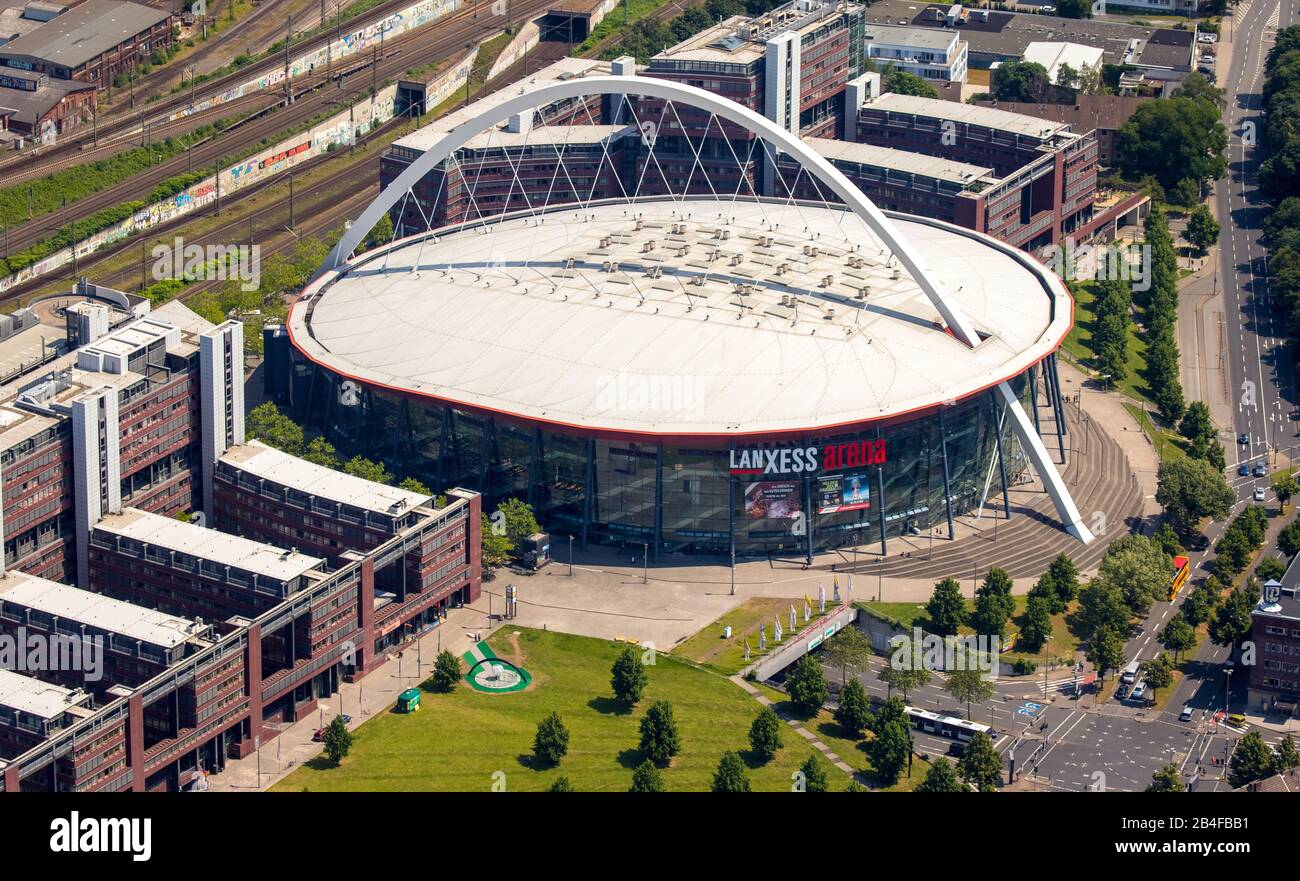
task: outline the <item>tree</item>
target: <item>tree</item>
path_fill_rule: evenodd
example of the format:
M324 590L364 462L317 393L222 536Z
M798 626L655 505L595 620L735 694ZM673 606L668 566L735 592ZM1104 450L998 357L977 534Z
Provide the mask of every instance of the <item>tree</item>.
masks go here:
M1106 627L1118 632L1127 632L1132 613L1120 589L1107 579L1096 577L1080 593L1080 616L1087 629L1094 631Z
M268 402L258 406L247 414L245 432L247 437L258 439L271 446L293 455L299 455L303 450L304 440L302 428L290 418L283 415L273 403Z
M348 755L353 741L353 735L346 727L341 717L335 717L325 729L322 739L325 752L332 763L336 766Z
M428 496L432 496L433 494L430 488L425 484L416 478L408 476L399 483L398 487L406 491Z
M994 688L992 684L979 670L970 669L952 671L948 673L944 686L944 690L958 701L966 704L968 718L971 718L971 705L976 702L982 702L991 698L994 693Z
M1254 572L1254 576L1258 579L1265 582L1272 580L1280 580L1286 569L1286 564L1278 557L1269 556L1261 559Z
M1193 442L1200 440L1208 441L1218 436L1208 406L1204 401L1195 401L1189 404L1179 426L1179 433L1185 438Z
M834 713L835 722L852 734L855 739L860 738L868 726L871 717L869 700L861 682L852 678L841 691L838 705Z
M494 528L494 524L487 514L482 514L481 519L481 549L482 565L490 567L500 566L507 562L512 551L512 546L509 538L503 531L499 531Z
M997 69L992 80L992 94L997 101L1009 101L1041 103L1050 91L1051 87L1047 69L1041 64L1034 62L1003 62Z
M1192 530L1204 516L1219 519L1227 517L1235 500L1235 495L1227 483L1224 472L1215 469L1205 460L1190 458L1176 459L1170 458L1161 463L1158 470L1156 500L1164 507L1166 515L1179 529Z
M873 737L866 745L866 752L872 766L884 786L891 786L896 783L903 772L908 766L911 753L911 738L907 723L896 719L892 719L878 726Z
M520 499L512 498L499 503L496 510L500 516L496 519L503 523L505 536L509 539L511 554L518 555L524 539L542 530L530 505Z
M666 765L681 750L681 739L675 721L672 705L669 701L657 701L649 709L639 724L640 740L639 749L650 760L660 766Z
M1221 588L1221 584L1215 576L1211 575L1203 582L1195 587L1183 602L1180 614L1193 627L1197 627L1209 621L1217 608Z
M1127 377L1130 351L1131 295L1128 283L1118 278L1097 281L1091 344L1094 362L1099 371L1109 376L1109 381L1118 383Z
M611 670L611 688L617 700L628 705L635 705L640 699L649 678L636 650L627 645L616 659Z
M872 654L872 647L864 632L856 627L848 627L835 634L825 645L825 652L828 662L841 669L841 685L845 684L848 670L858 671L866 667Z
M315 464L332 469L339 470L341 466L335 447L322 437L318 436L308 443L303 454L302 458Z
M1172 562L1171 558L1154 539L1139 535L1126 535L1112 543L1101 561L1098 577L1121 588L1126 603L1133 612L1142 614L1155 602L1167 598Z
M1279 771L1283 771L1300 766L1300 753L1291 734L1286 734L1278 746L1275 758L1275 768Z
M913 73L889 66L884 70L882 78L884 91L907 95L917 96L935 99L939 97L938 91L923 78Z
M1037 651L1045 644L1052 631L1052 624L1050 603L1044 596L1031 596L1027 600L1025 612L1021 619L1017 648L1032 652Z
M567 776L558 776L549 788L547 792L574 792L571 782Z
M751 725L748 736L752 751L759 761L765 764L773 758L778 750L784 746L781 735L782 723L772 708L764 706L758 713Z
M432 679L435 687L440 691L447 692L453 690L461 677L460 660L450 651L444 648L436 657Z
M1014 601L1011 594L1013 583L1005 571L996 567L990 569L983 583L976 593L975 610L971 617L971 626L980 634L996 635L1000 637L1004 632L1006 624L1014 610Z
M394 475L388 471L382 462L375 462L360 456L355 456L344 465L343 470L350 475L383 484L391 484L394 480Z
M1145 680L1152 689L1161 689L1169 687L1173 681L1173 665L1167 653L1162 652L1156 657L1142 662L1141 667Z
M1229 762L1229 781L1234 788L1239 788L1274 774L1274 756L1258 731L1250 731L1239 740Z
M1226 108L1227 102L1225 89L1215 86L1203 75L1197 72L1190 72L1184 76L1178 89L1173 92L1171 97L1184 97L1206 101L1221 111Z
M787 678L787 689L793 703L807 716L812 716L820 710L828 698L828 689L822 669L812 655L803 655L793 666Z
M1001 758L994 748L988 735L983 732L977 732L971 739L958 765L958 770L963 780L981 791L991 791L1000 783L1003 767Z
M1193 210L1188 219L1188 223L1184 237L1202 254L1206 253L1218 240L1220 235L1220 225L1206 204L1200 202Z
M1148 174L1154 176L1165 188L1173 188L1185 177L1200 181L1221 178L1226 169L1225 151L1228 141L1227 130L1219 119L1219 110L1210 102L1191 97L1172 97L1141 104L1116 134L1116 150L1119 167L1127 178L1136 179Z
M967 786L962 783L952 765L946 758L940 757L935 760L923 781L916 787L915 792L943 793L953 793L969 791Z
M827 792L829 788L829 780L824 766L814 752L800 767L804 783L804 792Z
M1289 557L1293 557L1300 552L1300 520L1294 520L1280 531L1277 543L1279 550Z
M1090 0L1059 0L1056 4L1056 15L1066 18L1079 19L1092 17Z
M533 747L534 758L539 765L546 766L557 765L567 752L570 738L570 733L557 712L553 711L538 724Z
M721 758L712 782L712 791L716 793L725 792L751 792L751 786L744 770L744 766L739 756L734 751L727 751Z
M1279 500L1283 514L1289 500L1300 492L1300 483L1292 473L1286 473L1276 476L1272 483L1272 488Z
M926 609L930 622L929 631L940 636L949 636L956 635L960 626L966 623L967 614L965 602L958 582L952 578L946 578L936 584Z
M1049 566L1046 575L1050 578L1055 598L1053 602L1053 614L1064 612L1069 603L1075 599L1079 592L1078 571L1072 560L1063 551L1052 562Z
M629 792L637 793L644 792L666 792L661 772L652 761L647 759L634 769L632 777L632 782Z
M1243 585L1234 590L1218 608L1209 624L1209 636L1215 644L1223 646L1234 646L1239 644L1249 636L1251 629L1251 614L1254 608L1259 591L1253 583L1249 586Z
M1086 654L1087 660L1092 663L1098 675L1100 682L1104 684L1107 671L1119 669L1125 663L1124 643L1115 630L1108 626L1102 626L1095 631L1090 639Z
M1153 540L1157 542L1162 550L1171 557L1181 555L1184 550L1178 535L1168 521L1162 523L1152 536Z
M1181 653L1193 647L1196 639L1195 630L1181 613L1174 616L1160 633L1159 639L1162 646L1174 652L1176 662L1180 657Z
M1145 792L1182 792L1186 790L1182 781L1177 768L1174 764L1170 763L1154 773L1151 784L1146 788Z

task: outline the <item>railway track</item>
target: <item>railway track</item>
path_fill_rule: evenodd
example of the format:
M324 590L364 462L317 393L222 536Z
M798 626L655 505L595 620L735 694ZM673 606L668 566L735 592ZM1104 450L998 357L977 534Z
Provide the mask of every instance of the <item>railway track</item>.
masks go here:
M138 136L145 126L162 136L178 134L223 117L257 102L249 100L256 96L270 97L272 103L283 99L283 88L265 89L181 120L166 121L172 113L221 94L258 76L283 69L283 56L259 60L204 83L194 90L162 95L157 101L147 104L150 95L145 94L143 107L114 110L89 128L83 126L51 147L39 148L0 162L0 186L8 186L16 175L31 176L30 160L40 158L40 165L34 167L43 173L103 157L105 149L90 155L87 145L95 140L97 128L99 139ZM468 8L451 14L425 28L387 40L385 47L403 45L417 37L427 37L429 32L469 17L472 21L474 9ZM411 0L390 0L344 22L338 30L345 31L410 5ZM335 31L323 33L294 45L290 54L299 55L335 40ZM306 89L309 83L318 85L326 80L327 72L294 78ZM353 56L338 65L345 70L363 56ZM210 51L225 47L220 36L211 44ZM262 8L272 10L276 8L269 0ZM505 22L486 15L480 17ZM168 79L176 71L167 71ZM188 57L181 66L188 66Z
M191 170L202 169L248 145L256 144L311 119L347 109L350 104L367 100L371 86L396 78L406 71L452 55L467 43L501 26L497 17L483 16L476 20L471 16L434 28L418 31L385 46L385 54L373 65L370 59L356 62L345 71L338 89L321 79L306 85L295 102L284 108L281 101L260 110L258 114L174 157L124 181L84 197L69 207L66 219L61 212L52 212L8 230L8 250L11 254L51 236L70 221L87 217L102 209L146 196L157 184ZM546 7L546 0L535 0L517 5L529 15ZM274 112L266 112L276 105L280 108Z

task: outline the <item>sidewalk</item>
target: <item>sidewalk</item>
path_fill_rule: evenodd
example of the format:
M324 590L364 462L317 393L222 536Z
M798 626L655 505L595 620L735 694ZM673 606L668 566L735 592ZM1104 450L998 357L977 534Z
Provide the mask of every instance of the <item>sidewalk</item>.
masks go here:
M499 624L489 625L487 621L487 597L474 605L450 610L447 620L418 640L412 640L402 647L402 657L398 660L397 649L391 650L390 659L359 682L341 684L341 693L322 699L317 709L282 729L277 738L263 738L261 750L244 758L228 760L225 770L209 778L210 791L253 791L267 789L300 765L322 753L322 746L310 740L317 729L329 723L341 712L353 716L347 728L354 730L373 716L387 711L401 691L417 685L431 674L440 645L460 656L474 645L472 635L480 632L484 638Z

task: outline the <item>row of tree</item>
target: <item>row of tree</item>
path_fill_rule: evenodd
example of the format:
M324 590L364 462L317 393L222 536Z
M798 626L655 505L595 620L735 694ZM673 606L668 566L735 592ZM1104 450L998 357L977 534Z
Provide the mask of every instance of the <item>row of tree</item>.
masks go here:
M1300 329L1300 26L1293 25L1280 31L1266 59L1263 93L1266 112L1262 144L1271 154L1261 165L1259 182L1262 193L1275 205L1264 221L1263 227L1268 249L1271 293L1286 306L1291 318L1293 338Z

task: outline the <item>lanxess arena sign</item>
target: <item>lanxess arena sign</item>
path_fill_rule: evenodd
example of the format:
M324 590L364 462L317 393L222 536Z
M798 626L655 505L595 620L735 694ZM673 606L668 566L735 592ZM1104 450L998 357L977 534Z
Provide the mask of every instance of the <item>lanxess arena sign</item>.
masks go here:
M799 475L812 475L844 469L884 464L886 460L886 443L883 438L829 445L821 448L816 446L732 449L729 453L730 473L736 475L761 475L765 477L787 477Z

